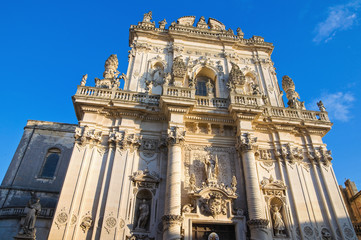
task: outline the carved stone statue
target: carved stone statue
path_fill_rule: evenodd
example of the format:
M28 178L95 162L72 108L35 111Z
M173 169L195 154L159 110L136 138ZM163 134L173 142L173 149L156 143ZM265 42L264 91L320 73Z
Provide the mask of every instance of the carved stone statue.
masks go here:
M143 18L143 22L150 22L152 19L152 11L148 11L150 12L144 14Z
M159 22L158 22L160 30L161 29L165 29L166 23L167 25L166 19L163 20Z
M84 74L86 75L83 75L82 80L80 85L83 86L85 86L88 76L88 74Z
M281 215L280 210L277 206L274 206L272 210L272 217L274 222L273 227L275 232L275 236L277 236L284 235L283 231L285 230L285 225Z
M237 181L236 176L233 176L232 179L231 185L233 192L236 192L237 188Z
M320 111L322 112L326 111L326 109L322 101L320 100L321 101L317 102L317 106L318 106Z
M32 196L27 205L26 210L28 211L23 224L19 232L19 235L25 235L29 237L31 237L35 239L35 235L36 231L35 226L36 219L41 210L40 198L36 197L34 193L31 193Z
M148 220L150 212L149 210L149 206L146 202L146 198L145 200L144 198L138 209L139 211L139 215L136 229L141 229L145 230Z
M194 173L192 173L189 180L191 190L194 191L198 190L196 188L196 178Z
M213 94L214 92L214 86L211 82L210 80L206 83L207 89L208 94Z
M198 22L196 26L196 27L201 28L207 29L208 27L208 25L205 20L204 16L201 16L201 17Z
M152 79L153 83L155 86L160 85L162 85L164 81L164 73L163 69L159 66L155 66L157 67L152 71L151 76L152 74Z
M205 160L205 169L206 173L207 183L214 182L218 181L217 180L218 172L219 172L218 167L218 158L216 155L215 160L214 160L210 158Z
M241 28L238 27L236 31L237 31L237 36L243 38L244 34L241 29Z
M252 89L252 94L255 95L260 95L261 93L259 87L259 85L257 84L253 84L251 85Z

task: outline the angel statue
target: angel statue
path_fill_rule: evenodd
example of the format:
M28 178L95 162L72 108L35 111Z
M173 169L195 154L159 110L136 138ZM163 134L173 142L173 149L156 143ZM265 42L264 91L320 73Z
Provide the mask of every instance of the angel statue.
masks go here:
M212 158L207 158L205 162L205 166L207 182L210 183L208 182L216 181L219 172L218 165L218 158L216 154L215 160L211 159Z
M283 231L285 230L285 225L281 215L280 210L277 205L272 208L272 217L274 222L273 227L275 232L275 236L278 236L283 235Z

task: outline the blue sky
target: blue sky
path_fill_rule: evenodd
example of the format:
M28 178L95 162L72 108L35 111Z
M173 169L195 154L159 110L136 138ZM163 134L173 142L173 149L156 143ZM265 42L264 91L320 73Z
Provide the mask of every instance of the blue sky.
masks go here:
M296 89L308 109L317 109L316 101L322 99L333 123L333 128L324 139L333 154L333 164L339 184L343 184L345 179L350 178L361 189L361 158L359 152L361 141L360 109L361 67L361 0L341 1L286 1L282 0L268 1L261 0L215 1L126 1L35 1L3 1L0 5L0 73L2 89L0 96L2 115L0 119L0 179L2 179L21 138L27 119L73 123L77 123L71 99L74 94L83 74L88 73L88 84L94 84L92 79L102 76L104 62L110 54L118 54L120 72L127 72L128 34L130 25L141 21L145 12L153 10L153 20L157 22L166 19L169 24L182 16L193 15L198 18L202 16L216 18L235 31L240 26L247 39L254 35L263 36L265 40L276 45L272 55L279 82L283 75L288 75L295 81Z

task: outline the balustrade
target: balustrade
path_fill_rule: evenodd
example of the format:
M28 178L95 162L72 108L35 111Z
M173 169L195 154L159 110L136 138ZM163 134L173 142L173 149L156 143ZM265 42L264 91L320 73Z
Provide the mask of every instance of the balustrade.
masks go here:
M263 105L263 102L260 96L251 96L247 95L231 94L229 99L214 98L205 96L195 96L195 89L172 86L164 86L163 95L173 97L179 97L183 98L196 99L196 106L200 107L223 108L227 109L230 103L237 105L243 105L247 107L264 107L263 114L272 117L283 117L306 120L318 120L320 121L329 122L327 112L323 112L277 107ZM122 101L158 105L160 99L160 95L151 95L144 93L126 91L118 89L108 89L92 87L79 86L76 95L81 96L93 97L107 99L112 99Z

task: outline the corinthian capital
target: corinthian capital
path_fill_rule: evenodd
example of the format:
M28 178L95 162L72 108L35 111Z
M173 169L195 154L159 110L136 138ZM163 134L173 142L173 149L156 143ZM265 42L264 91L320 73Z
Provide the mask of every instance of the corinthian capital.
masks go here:
M184 131L178 127L176 126L174 126L169 129L168 130L168 135L167 140L168 144L181 144L185 139L185 131Z
M252 134L248 132L247 132L238 137L237 148L241 150L242 151L247 151L256 150L257 148L256 141L257 143L257 138L252 136Z

